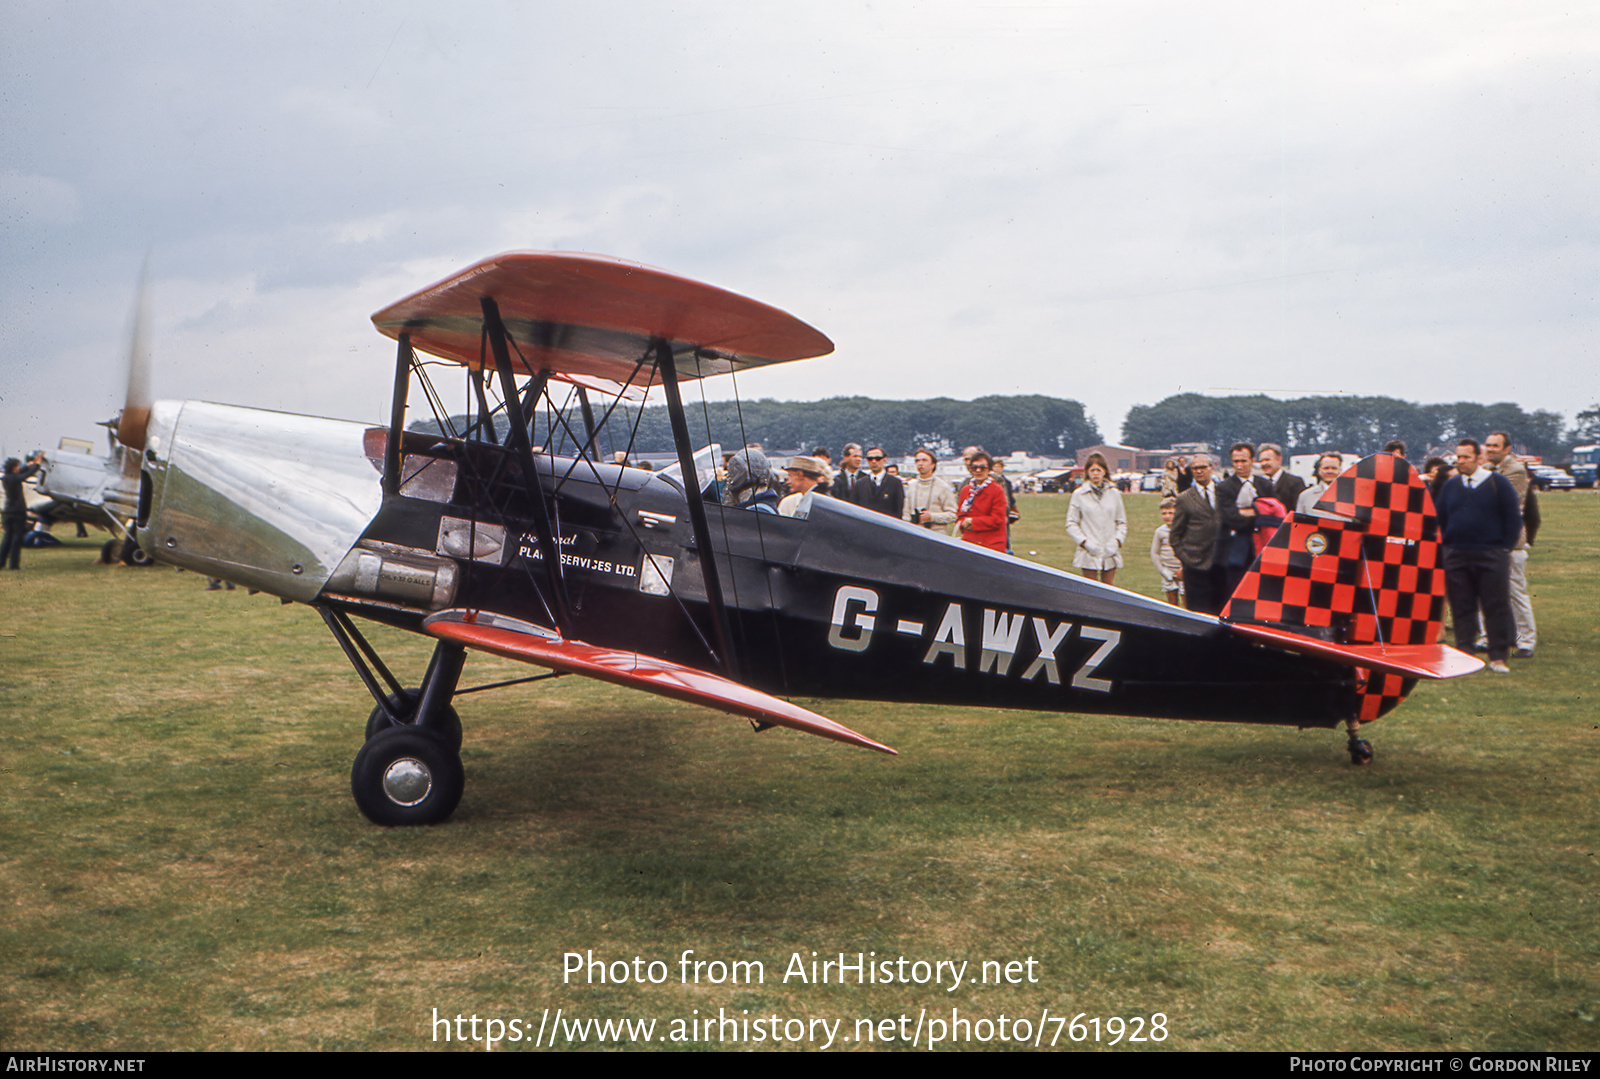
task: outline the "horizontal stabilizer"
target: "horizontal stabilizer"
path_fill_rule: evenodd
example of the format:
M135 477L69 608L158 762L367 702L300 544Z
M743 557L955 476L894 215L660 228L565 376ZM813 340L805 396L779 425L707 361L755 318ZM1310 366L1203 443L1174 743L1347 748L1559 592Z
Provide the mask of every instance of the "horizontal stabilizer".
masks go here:
M629 651L600 647L561 638L551 631L487 612L447 610L429 617L423 624L429 634L479 650L573 674L582 675L743 716L763 724L774 724L894 755L896 751L820 715L760 691L704 671Z
M1358 667L1380 670L1405 676L1435 679L1451 678L1476 672L1484 666L1483 661L1442 644L1343 644L1325 641L1286 630L1266 626L1247 624L1229 624L1234 631L1293 652L1316 656Z

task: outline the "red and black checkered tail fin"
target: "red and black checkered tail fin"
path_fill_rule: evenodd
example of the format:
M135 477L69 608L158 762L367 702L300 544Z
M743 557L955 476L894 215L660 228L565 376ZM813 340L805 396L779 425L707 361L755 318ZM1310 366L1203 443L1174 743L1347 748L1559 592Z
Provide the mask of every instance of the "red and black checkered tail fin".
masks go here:
M1358 646L1348 650L1353 666L1357 656L1398 646L1436 646L1442 630L1445 591L1435 510L1425 483L1407 461L1387 453L1366 458L1339 476L1315 507L1335 518L1296 513L1283 524L1238 586L1222 615L1240 626L1274 627L1334 645ZM1361 690L1360 720L1374 719L1390 710L1408 693L1416 681L1392 670L1372 669Z

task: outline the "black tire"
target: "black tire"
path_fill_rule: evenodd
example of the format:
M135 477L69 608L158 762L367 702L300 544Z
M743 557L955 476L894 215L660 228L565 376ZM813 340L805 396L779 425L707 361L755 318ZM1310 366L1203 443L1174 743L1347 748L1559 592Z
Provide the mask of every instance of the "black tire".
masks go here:
M123 545L121 553L121 561L128 566L137 567L143 567L153 565L154 561L144 550L131 540L126 540Z
M375 824L386 826L410 826L440 823L448 819L458 805L464 789L464 770L458 753L438 739L420 731L406 728L384 730L365 743L355 758L351 775L352 794L361 813Z
M119 560L121 551L121 543L114 539L109 539L102 545L100 562L107 565L115 564Z
M1375 756L1371 743L1363 739L1351 737L1347 746L1353 765L1364 766L1371 763Z
M403 704L395 693L387 696L388 707L401 717L402 722L398 725L390 722L383 710L375 705L370 714L366 725L365 736L368 741L383 730L408 728L414 723L416 705L420 701L421 689L409 689L408 693L409 701ZM442 740L454 750L459 751L463 741L463 727L458 714L452 705L445 705L444 730L429 732Z

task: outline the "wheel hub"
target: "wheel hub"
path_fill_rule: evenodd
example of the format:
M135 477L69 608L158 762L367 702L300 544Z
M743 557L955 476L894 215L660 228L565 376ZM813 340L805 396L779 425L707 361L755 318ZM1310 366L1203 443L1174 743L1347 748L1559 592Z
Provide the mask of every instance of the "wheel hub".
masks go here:
M407 807L414 806L425 800L432 788L432 775L425 763L413 757L405 757L392 762L383 773L382 785L385 795L397 805Z

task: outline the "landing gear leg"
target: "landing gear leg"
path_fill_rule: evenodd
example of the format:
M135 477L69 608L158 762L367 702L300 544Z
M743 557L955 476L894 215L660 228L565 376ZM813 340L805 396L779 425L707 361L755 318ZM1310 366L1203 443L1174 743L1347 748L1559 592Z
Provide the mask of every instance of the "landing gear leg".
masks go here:
M458 686L466 655L464 647L452 642L438 641L424 679L414 724L419 729L443 740L451 738L449 719L456 715L450 703ZM455 744L459 747L459 718L455 718Z
M456 690L465 658L465 651L459 645L443 642L437 644L421 687L407 689L398 681L346 614L319 605L318 610L357 673L376 702L366 724L365 735L368 741L384 730L396 727L414 727L426 730L445 741L456 751L463 741L460 719L450 702Z
M1347 745L1353 765L1363 766L1371 763L1374 758L1374 752L1370 742L1360 738L1358 734L1360 722L1356 720L1349 720L1346 724L1349 737Z
M385 730L413 726L416 721L416 710L422 694L421 688L411 688L398 693L389 694L386 701L387 707L375 705L369 715L366 726L366 739L370 739ZM445 705L432 734L441 738L454 749L459 750L463 739L463 728L458 714L452 705Z
M440 642L436 647L421 688L397 691L388 695L385 701L375 706L369 715L365 734L369 740L382 731L396 727L413 727L424 730L447 743L454 750L459 751L463 739L460 717L450 702L458 684L465 657L464 649L452 643ZM431 701L428 696L430 688L434 695Z

